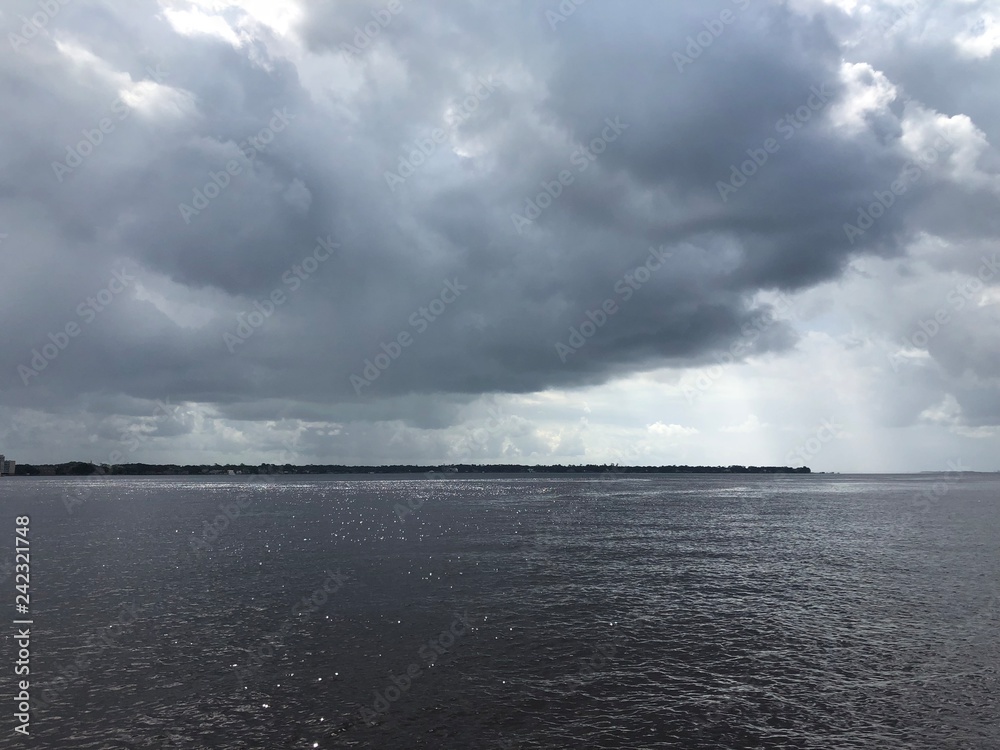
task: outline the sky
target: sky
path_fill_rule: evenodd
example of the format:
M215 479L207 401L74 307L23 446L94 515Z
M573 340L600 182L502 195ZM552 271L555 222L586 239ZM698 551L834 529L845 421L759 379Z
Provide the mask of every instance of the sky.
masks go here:
M311 0L10 0L0 11L0 258L0 453L26 463L421 463L807 465L817 472L1000 471L1000 3L996 0L728 0L688 2L577 0L320 2Z

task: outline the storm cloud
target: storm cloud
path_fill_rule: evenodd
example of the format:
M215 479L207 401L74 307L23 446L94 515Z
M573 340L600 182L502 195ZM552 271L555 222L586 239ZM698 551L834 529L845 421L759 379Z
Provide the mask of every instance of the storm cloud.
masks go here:
M311 460L355 462L468 460L780 463L830 415L844 426L813 467L878 470L935 468L956 457L993 471L1000 423L998 280L1000 15L991 3L718 0L714 2L321 2L48 0L10 3L1 13L0 94L6 103L0 143L0 325L0 450L27 462L101 458L128 443L130 460ZM475 441L468 438L499 405L504 416ZM156 414L156 401L178 405L169 420Z

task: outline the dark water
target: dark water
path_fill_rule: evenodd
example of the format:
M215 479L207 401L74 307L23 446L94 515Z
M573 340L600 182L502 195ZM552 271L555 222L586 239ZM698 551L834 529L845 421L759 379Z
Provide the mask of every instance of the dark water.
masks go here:
M5 701L0 747L91 748L1000 748L998 667L1000 475L926 476L691 476L610 479L283 479L251 482L241 478L0 479L0 523L10 543L0 563L13 562L14 516L30 515L32 631L30 744L13 733L14 580L4 568L0 687ZM223 503L234 517L207 532ZM408 499L417 509L398 518Z

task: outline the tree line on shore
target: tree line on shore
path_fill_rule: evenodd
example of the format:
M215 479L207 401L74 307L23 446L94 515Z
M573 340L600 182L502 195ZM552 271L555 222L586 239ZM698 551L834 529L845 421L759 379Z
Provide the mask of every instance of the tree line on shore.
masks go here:
M424 465L384 465L372 466L350 465L283 465L263 464L161 465L138 463L111 465L74 461L60 464L20 464L16 466L16 476L156 475L248 475L269 474L422 474L431 473L454 474L497 474L520 473L620 475L629 474L662 474L685 473L718 474L730 473L747 474L811 474L809 467L747 466L738 465L722 466L620 466L616 464L555 465L485 464Z

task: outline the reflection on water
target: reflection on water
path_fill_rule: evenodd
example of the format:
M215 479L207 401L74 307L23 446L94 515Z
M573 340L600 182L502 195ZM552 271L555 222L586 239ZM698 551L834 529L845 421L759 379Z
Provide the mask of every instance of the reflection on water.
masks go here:
M0 486L1 521L11 529L15 514L32 514L34 748L668 748L998 748L997 654L1000 480L987 475L898 477L689 475L660 477L346 480L290 477L268 484L239 478L117 478L100 482L68 513L65 497L82 497L77 479L10 479ZM206 528L216 529L206 550L191 542L206 539Z

